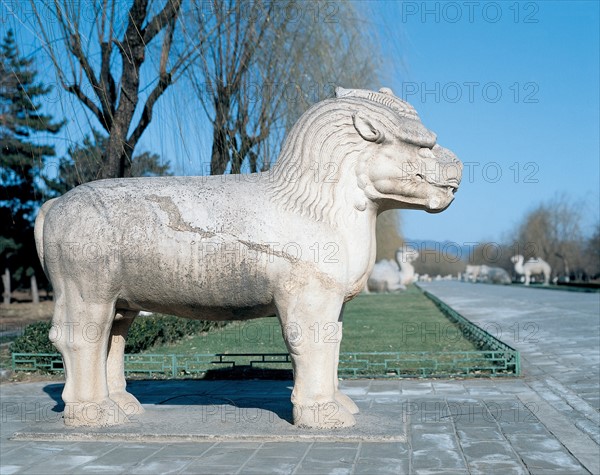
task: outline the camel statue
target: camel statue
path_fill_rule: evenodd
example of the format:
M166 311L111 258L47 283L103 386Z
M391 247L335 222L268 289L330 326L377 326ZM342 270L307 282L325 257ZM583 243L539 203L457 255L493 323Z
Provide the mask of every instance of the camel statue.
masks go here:
M375 263L374 267L365 287L365 292L368 293L372 292L381 293L394 292L400 290L404 290L407 288L401 282L401 274L397 263L390 259L384 259Z
M525 285L529 285L532 275L544 274L544 285L548 285L550 280L551 272L551 267L547 262L540 258L532 258L524 263L524 257L521 255L516 255L510 258L514 265L514 269L517 274L525 276Z
M373 292L382 293L389 292L393 292L406 289L406 285L410 284L416 280L414 268L412 264L418 257L419 253L414 249L406 247L400 247L395 254L395 262L390 259L384 259L377 262L374 266L373 271L367 282L365 289L366 293Z
M400 270L400 283L405 286L411 284L416 280L414 267L412 264L419 256L419 252L413 248L401 247L396 252L395 256L397 264Z

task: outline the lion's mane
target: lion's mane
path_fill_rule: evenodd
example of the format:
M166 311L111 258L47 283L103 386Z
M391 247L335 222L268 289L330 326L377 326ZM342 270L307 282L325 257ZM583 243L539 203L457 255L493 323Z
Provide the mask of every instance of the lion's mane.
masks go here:
M359 90L342 90L336 98L318 103L305 112L290 131L272 171L272 185L270 189L272 199L285 209L335 226L340 212L349 207L342 195L342 175L356 177L356 166L359 159L369 147L378 146L363 139L353 126L353 114L361 112L390 135L414 142L435 143L435 136L422 125L415 111L410 105L388 93ZM360 186L355 179L352 186Z

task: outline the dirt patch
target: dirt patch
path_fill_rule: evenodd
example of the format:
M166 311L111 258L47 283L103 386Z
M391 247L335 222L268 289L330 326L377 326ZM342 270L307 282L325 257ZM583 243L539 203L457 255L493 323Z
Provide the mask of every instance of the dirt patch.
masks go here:
M52 316L54 305L53 301L43 301L38 304L34 304L29 302L16 302L8 305L0 304L0 334L4 332L10 332L19 331L29 324L39 321L49 321Z
M65 377L62 373L58 374L49 374L30 372L15 372L10 371L6 376L5 379L0 379L0 385L12 384L19 383L42 382L48 381L49 382L64 382Z

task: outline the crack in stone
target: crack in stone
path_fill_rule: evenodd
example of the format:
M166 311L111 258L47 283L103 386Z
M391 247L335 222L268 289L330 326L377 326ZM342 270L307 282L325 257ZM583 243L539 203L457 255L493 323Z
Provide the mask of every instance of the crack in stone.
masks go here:
M232 234L224 232L217 233L193 226L182 219L179 208L175 204L170 197L154 195L148 195L147 199L158 204L159 208L167 214L169 219L168 227L176 231L200 233L201 238L206 238L215 237L217 234L229 236L249 249L259 252L280 257L294 264L300 259L288 253L281 251L277 251L267 244L262 244L249 241L243 240Z
M232 235L237 241L244 245L249 249L254 250L258 252L265 253L283 258L293 264L297 262L300 259L288 253L281 251L277 251L273 249L267 244L262 244L256 243L249 241L242 240Z
M200 234L201 238L207 238L214 237L216 233L193 226L182 219L180 211L170 197L154 195L147 196L147 200L157 203L160 209L167 213L169 220L168 226L176 231L192 232Z

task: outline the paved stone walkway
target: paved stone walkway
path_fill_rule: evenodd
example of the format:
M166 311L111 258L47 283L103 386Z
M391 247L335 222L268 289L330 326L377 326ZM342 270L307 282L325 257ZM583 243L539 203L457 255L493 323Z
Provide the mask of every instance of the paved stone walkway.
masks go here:
M599 393L600 335L599 331L600 295L452 282L435 282L423 286L461 313L521 352L524 376L518 379L442 380L363 380L342 382L341 388L361 407L356 429L311 433L290 427L289 397L292 385L286 381L134 381L129 387L145 406L148 412L129 428L96 431L87 442L77 432L63 427L60 418L62 385L55 383L0 384L1 421L0 434L0 474L23 473L229 474L405 474L600 474ZM424 337L432 337L431 329L424 329Z

